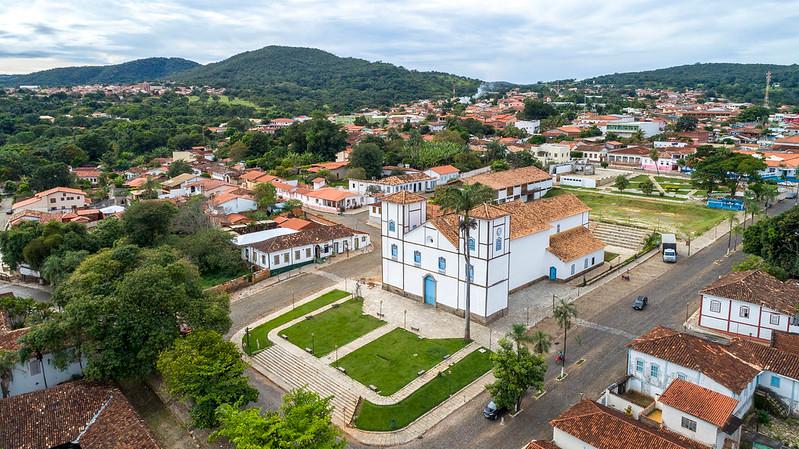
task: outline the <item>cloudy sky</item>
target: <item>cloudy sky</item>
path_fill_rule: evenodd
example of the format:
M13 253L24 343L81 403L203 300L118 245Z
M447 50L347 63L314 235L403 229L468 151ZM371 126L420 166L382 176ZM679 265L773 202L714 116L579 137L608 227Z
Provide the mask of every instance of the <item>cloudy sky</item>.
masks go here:
M177 56L204 63L222 60L236 53L269 45L307 46L324 49L338 55L385 61L416 69L445 71L483 79L519 82L572 78L701 62L759 62L784 64L799 63L799 0L759 1L671 0L605 1L571 0L448 0L244 0L221 1L201 0L119 1L71 0L0 0L0 73L22 73L54 67L116 63L151 56Z

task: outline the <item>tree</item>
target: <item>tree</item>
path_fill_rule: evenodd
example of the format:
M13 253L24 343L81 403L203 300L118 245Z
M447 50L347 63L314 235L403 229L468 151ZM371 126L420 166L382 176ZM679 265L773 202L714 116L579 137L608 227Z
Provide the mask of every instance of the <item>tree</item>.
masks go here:
M660 154L657 148L652 148L649 153L649 158L654 162L656 169L657 174L659 177L659 165L658 163Z
M544 354L548 352L551 346L551 336L543 331L537 331L529 336L530 342L533 346L534 350L537 354Z
M191 197L185 202L178 206L178 210L171 222L171 232L175 234L185 236L194 235L205 230L213 228L209 216L205 212L204 208L205 198L201 195L197 195Z
M61 186L67 187L73 184L73 178L66 164L60 162L38 165L33 171L30 181L30 188L37 192Z
M593 125L589 127L581 130L580 129L579 137L582 138L587 138L601 136L602 132L597 126Z
M271 183L258 183L253 190L253 194L257 204L260 209L266 209L274 205L277 201L277 194L275 186Z
M167 201L155 200L147 200L137 202L130 206L126 211L123 217L123 221L125 232L130 240L134 243L140 246L153 246L158 244L169 234L171 227L171 221L178 211L177 207Z
M0 350L0 389L3 399L10 397L10 384L13 379L13 369L19 361L18 356L16 351Z
M697 151L686 159L686 165L692 168L691 178L694 187L706 190L709 194L714 191L718 190L719 186L726 186L730 192L730 196L734 196L741 182L755 183L760 181L760 172L766 168L765 162L748 154L735 153L725 148L717 148L710 146L699 146Z
M171 347L162 352L158 358L157 367L171 393L180 397L190 399L193 403L190 413L194 426L204 428L214 427L217 423L215 415L216 409L223 404L248 403L257 399L258 391L248 385L248 380L244 373L248 365L241 358L241 354L234 344L223 339L219 333L207 329L189 333L186 337L176 339Z
M495 353L491 354L491 358L493 365L493 371L496 381L486 386L487 390L491 393L493 401L500 408L513 408L517 413L520 409L522 397L531 386L540 391L543 387L543 381L547 366L543 358L539 355L532 355L525 346L517 346L515 352L513 343L507 339L503 338L498 342L499 348Z
M220 426L211 436L212 441L224 436L238 449L283 449L287 448L304 449L343 449L347 443L340 436L340 431L332 422L332 408L330 404L331 398L321 398L316 393L303 389L291 390L284 397L279 412L268 412L262 415L259 408L249 408L241 411L235 405L223 404L217 410L217 416Z
M40 270L42 277L46 280L55 288L71 274L90 253L84 249L79 251L68 251L62 254L56 254L48 256L42 265Z
M615 179L614 183L614 187L620 191L622 191L622 192L629 186L630 182L625 175L618 175Z
M512 325L511 331L506 334L506 338L510 339L516 346L517 353L523 343L531 343L532 339L531 336L527 335L527 329L525 325L517 323Z
M367 175L365 169L364 169L360 167L355 167L357 168L352 168L347 171L347 175L346 175L348 179L367 179Z
M243 267L240 251L233 243L231 234L220 229L208 228L191 235L180 238L175 242L175 246L195 264L202 275L233 276L242 271Z
M384 155L379 146L373 143L367 143L355 146L352 151L349 161L351 167L356 168L363 168L367 179L379 178L382 172L382 163Z
M170 164L168 168L167 175L169 178L173 178L181 174L188 173L192 173L192 167L186 161L182 160L175 160Z
M649 195L654 191L655 187L655 186L651 179L647 179L639 183L639 188L644 194Z
M227 149L228 151L228 155L232 161L237 162L242 161L246 159L249 153L249 147L243 142L239 140L230 145Z
M741 110L736 117L736 121L741 122L762 122L766 120L771 113L769 109L761 106L753 105Z
M764 271L778 279L784 281L788 279L788 274L781 268L770 265L761 257L754 255L747 255L744 259L734 264L732 270L736 272L752 270L759 270Z
M563 298L560 301L553 311L553 316L564 333L563 347L561 361L562 361L561 376L564 375L566 360L566 349L567 331L572 327L572 321L577 315L576 307L571 303L566 302Z
M678 132L685 132L694 131L698 125L698 121L696 118L688 116L680 116L674 126L674 130Z
M153 373L157 356L177 338L183 325L195 330L209 329L222 333L226 332L230 325L228 298L224 295L204 292L196 268L175 249L167 246L146 250L132 245L121 245L116 247L102 250L84 260L66 281L59 286L54 297L64 308L63 312L43 325L61 326L70 337L81 341L83 350L88 360L86 376L92 379L138 379Z
M465 317L465 326L464 339L470 340L470 328L471 312L470 303L471 283L473 279L473 268L471 264L471 253L469 249L470 231L477 227L477 222L470 216L471 212L475 207L493 200L495 194L492 189L479 183L465 185L461 188L450 186L441 191L440 198L436 199L442 210L455 213L461 216L459 231L465 260L466 274Z
M520 114L522 119L527 120L540 120L545 119L556 114L555 108L549 104L544 103L540 101L532 100L529 99L524 102L524 108Z
M794 207L779 215L772 217L765 217L756 223L752 224L744 233L743 242L743 249L748 254L759 256L770 265L785 272L789 277L799 278L799 257L795 256L799 253L799 235L796 231L799 227L799 207Z

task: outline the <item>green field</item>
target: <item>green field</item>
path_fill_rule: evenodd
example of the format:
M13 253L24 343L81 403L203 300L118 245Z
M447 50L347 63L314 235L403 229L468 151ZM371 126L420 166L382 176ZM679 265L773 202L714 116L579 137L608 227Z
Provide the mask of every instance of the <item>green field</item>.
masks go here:
M322 357L334 351L336 347L340 347L387 323L370 315L362 314L363 304L363 298L354 298L316 315L311 319L307 319L283 330L280 334L288 337L288 341L301 348L311 348L315 356Z
M399 403L392 405L376 405L365 400L361 405L354 420L355 426L360 429L372 431L387 431L403 428L487 372L491 369L490 352L484 352L474 351L420 388Z
M730 212L717 209L710 209L701 204L686 201L682 202L666 201L659 200L657 196L647 198L631 195L611 195L574 189L558 188L550 191L549 196L567 193L573 193L591 208L591 216L592 220L634 225L652 229L674 232L685 235L690 232L695 236L699 235L710 229L730 216Z
M419 370L427 370L443 361L443 356L452 354L468 344L461 338L439 339L420 338L415 334L401 328L397 328L340 359L337 365L346 369L346 374L366 386L373 385L377 387L381 395L391 395L416 378Z
M332 290L279 316L250 330L248 339L247 334L243 338L243 344L245 352L250 355L255 353L272 345L267 336L269 332L273 329L320 308L344 298L351 294L341 290Z
M217 101L222 104L228 104L245 106L250 107L256 109L260 109L257 105L251 101L244 99L236 97L231 98L226 95L221 95L219 96L209 96L208 103L212 102ZM189 102L196 102L200 100L200 97L192 95L188 97Z

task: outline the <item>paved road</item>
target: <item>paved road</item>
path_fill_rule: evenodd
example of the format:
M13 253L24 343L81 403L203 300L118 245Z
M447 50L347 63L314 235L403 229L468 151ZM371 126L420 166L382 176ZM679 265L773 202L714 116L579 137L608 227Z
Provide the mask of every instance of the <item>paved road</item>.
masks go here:
M658 324L679 329L686 319L687 310L695 311L699 303L698 290L729 271L734 263L744 257L739 251L726 258L727 239L719 239L716 243L689 258L684 258L669 269L663 271L663 264L657 256L635 269L629 282L618 278L577 301L578 317L588 323L576 327L568 336L567 358L572 361L585 357L586 362L579 368L567 366L568 376L564 382L558 383L552 379L560 372L549 357L550 366L546 378L546 393L538 402L528 397L523 403L524 411L515 418L507 417L504 423L488 421L481 416L481 409L490 397L485 392L444 420L422 438L401 448L481 448L518 449L533 439L552 439L552 430L547 422L580 398L581 394L596 399L605 387L626 373L626 345L632 336L641 335ZM644 312L631 311L631 299L640 294L648 295L651 302ZM562 334L550 318L535 326L555 336L560 334L555 350L562 344ZM775 214L788 209L792 205L785 202L772 208L768 214ZM649 280L641 281L645 276L657 276Z
M45 302L50 301L51 293L43 289L33 288L27 286L0 281L0 293L12 292L16 297L29 297L41 302Z

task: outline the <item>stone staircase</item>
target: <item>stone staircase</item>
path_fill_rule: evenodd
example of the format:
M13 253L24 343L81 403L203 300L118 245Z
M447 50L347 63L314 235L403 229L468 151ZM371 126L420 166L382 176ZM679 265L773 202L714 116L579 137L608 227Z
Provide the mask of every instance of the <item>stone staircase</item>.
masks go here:
M768 404L769 409L771 412L784 419L790 416L790 412L787 405L771 390L762 386L758 386L756 390L756 395L763 397Z
M354 413L359 397L349 386L344 385L335 378L336 374L333 367L316 368L318 367L310 367L297 356L279 345L275 345L255 355L251 360L257 369L284 389L289 390L307 386L311 390L323 397L332 396L333 414L333 421L339 425L348 425Z
M643 247L644 241L652 231L646 229L603 222L590 221L589 228L593 235L602 241L607 245L638 251Z

